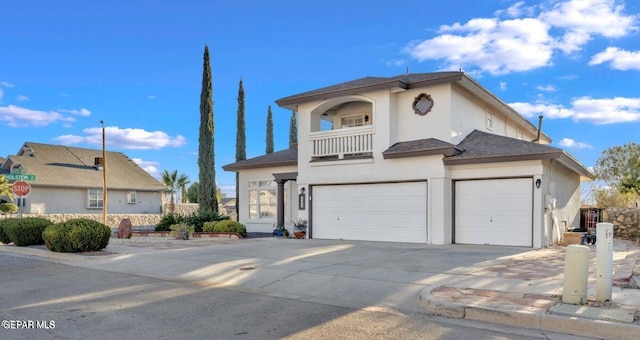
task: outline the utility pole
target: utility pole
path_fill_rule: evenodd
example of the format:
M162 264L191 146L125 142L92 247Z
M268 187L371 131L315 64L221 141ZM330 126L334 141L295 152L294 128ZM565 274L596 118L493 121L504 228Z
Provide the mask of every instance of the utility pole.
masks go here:
M106 152L105 145L106 147L105 138L105 132L104 123L102 119L100 122L102 126L102 154L103 176L103 224L108 226L107 223L107 171Z

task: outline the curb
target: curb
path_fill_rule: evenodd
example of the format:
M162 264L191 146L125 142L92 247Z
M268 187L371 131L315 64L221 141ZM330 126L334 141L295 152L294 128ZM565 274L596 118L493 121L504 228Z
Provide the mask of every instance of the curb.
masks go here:
M637 340L640 333L640 326L631 324L622 323L571 316L564 316L545 313L520 311L516 310L505 310L487 307L469 306L438 300L432 300L430 292L420 293L418 304L429 312L428 314L453 318L466 319L475 321L507 325L546 331L570 334L574 335L607 339L612 338L623 340Z

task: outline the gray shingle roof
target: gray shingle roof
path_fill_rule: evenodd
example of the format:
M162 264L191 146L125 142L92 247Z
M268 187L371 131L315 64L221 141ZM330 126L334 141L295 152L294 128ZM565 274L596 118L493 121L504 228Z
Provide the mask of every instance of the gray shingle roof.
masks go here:
M295 147L256 157L223 166L224 171L236 171L244 169L258 168L293 165L297 165L298 153L296 145Z
M426 139L394 143L395 144L383 152L383 157L386 159L432 155L442 155L449 156L458 154L462 152L459 148L452 144L447 142L432 138Z
M456 146L464 152L457 155L444 157L444 165L489 163L494 162L505 162L527 160L536 160L553 159L558 161L582 176L586 179L593 178L593 174L575 159L561 149L547 145L535 143L475 130Z
M462 79L464 72L433 72L431 73L426 73L404 74L392 77L366 77L314 90L301 93L276 100L277 104L282 107L287 107L291 108L297 104L312 100L325 99L341 95L353 94L380 89L399 87L399 88L408 89L426 86L430 84L434 84L455 81Z
M102 157L102 150L97 150L65 146L26 142L17 155L10 155L3 168L7 168L13 164L19 164L25 169L27 173L36 175L36 181L30 183L34 186L77 187L87 188L92 187L103 187L103 171L97 170L94 165L96 157ZM112 189L147 191L162 191L166 190L163 184L149 174L122 153L118 152L106 152L107 178L107 188Z

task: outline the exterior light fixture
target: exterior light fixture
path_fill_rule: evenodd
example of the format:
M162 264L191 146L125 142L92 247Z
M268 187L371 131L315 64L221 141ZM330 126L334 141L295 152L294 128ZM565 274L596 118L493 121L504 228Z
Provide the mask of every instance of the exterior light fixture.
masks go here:
M535 184L536 188L538 188L538 190L541 186L541 179L536 179Z

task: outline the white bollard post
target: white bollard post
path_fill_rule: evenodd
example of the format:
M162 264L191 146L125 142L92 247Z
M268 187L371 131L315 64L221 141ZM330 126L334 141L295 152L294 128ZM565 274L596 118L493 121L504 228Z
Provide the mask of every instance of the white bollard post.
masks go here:
M597 277L596 290L596 301L610 301L612 297L613 260L613 224L604 222L596 223L596 273Z
M570 245L566 247L563 291L562 302L570 304L577 304L584 305L587 301L588 275L589 254L590 248L584 245Z

